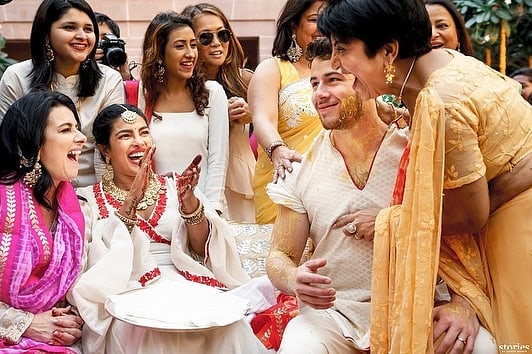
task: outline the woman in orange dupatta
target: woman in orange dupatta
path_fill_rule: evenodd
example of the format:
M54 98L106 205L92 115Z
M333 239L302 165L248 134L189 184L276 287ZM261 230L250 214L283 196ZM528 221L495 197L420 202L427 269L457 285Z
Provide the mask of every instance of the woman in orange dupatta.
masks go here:
M431 50L431 24L423 4L416 0L363 0L355 1L340 0L330 2L318 19L320 33L332 38L334 46L333 60L346 71L354 73L357 77L354 86L364 100L386 93L393 93L412 113L412 140L402 204L384 210L377 216L372 291L372 352L413 353L431 352L441 344L432 344L431 329L454 352L471 352L481 324L495 334L500 348L529 342L532 331L532 282L532 256L528 250L531 240L532 179L529 171L532 164L532 107L523 100L515 83L476 60L449 49ZM444 329L431 300L439 273L451 290L453 299L464 299L476 316L467 326ZM517 231L508 232L508 224Z

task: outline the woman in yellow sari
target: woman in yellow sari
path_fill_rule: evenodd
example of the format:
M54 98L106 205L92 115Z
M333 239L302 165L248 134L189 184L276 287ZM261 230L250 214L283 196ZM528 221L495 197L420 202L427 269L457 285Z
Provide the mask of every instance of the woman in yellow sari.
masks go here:
M255 135L262 149L259 149L254 178L256 222L260 224L274 223L277 212L276 205L270 200L265 191L266 185L272 181L272 172L274 180L278 177L284 178L285 170L291 172L291 162L300 160L301 156L309 147L321 129L321 124L310 98L312 91L309 78L310 74L310 66L304 55L307 44L317 36L316 23L319 11L324 4L322 0L288 0L277 21L277 30L272 52L273 57L261 62L257 68L248 88L248 102L252 114Z
M355 88L364 100L381 94L392 93L411 111L411 149L402 204L384 210L377 216L372 291L372 353L424 353L433 351L433 342L429 332L443 325L433 313L431 300L438 274L442 276L453 294L465 299L478 318L478 323L442 332L442 337L454 353L471 352L480 323L495 334L499 350L520 349L514 346L531 345L532 321L532 254L529 249L532 242L532 153L532 108L520 95L516 83L473 58L449 49L431 49L431 25L423 3L417 0L360 0L356 1L338 0L326 7L318 20L320 32L332 38L334 46L333 60L346 71L356 74Z

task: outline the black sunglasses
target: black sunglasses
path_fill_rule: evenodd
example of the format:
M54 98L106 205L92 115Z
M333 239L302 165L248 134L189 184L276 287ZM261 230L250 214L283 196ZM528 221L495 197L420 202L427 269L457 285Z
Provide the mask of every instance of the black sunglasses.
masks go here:
M211 44L214 38L214 33L212 32L203 32L198 36L199 41L202 45L207 46ZM222 29L217 32L216 31L216 35L219 41L225 43L229 41L231 37L231 31L228 29Z

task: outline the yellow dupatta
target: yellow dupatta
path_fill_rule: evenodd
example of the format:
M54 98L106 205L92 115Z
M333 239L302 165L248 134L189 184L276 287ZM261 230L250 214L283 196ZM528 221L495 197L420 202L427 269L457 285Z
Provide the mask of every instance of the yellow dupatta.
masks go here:
M444 158L444 109L443 102L433 98L438 96L430 87L420 92L417 99L411 128L412 138L409 164L407 170L405 189L403 203L383 210L378 214L375 225L374 258L372 274L371 347L372 353L421 353L432 352L432 313L434 293L438 269L441 227Z
M432 330L432 309L437 272L454 292L466 299L474 309L480 321L489 331L493 331L492 312L488 295L489 291L476 235L472 234L446 235L441 238L441 224L445 144L445 116L443 103L433 89L427 88L419 92L411 128L412 134L410 161L406 171L406 180L403 204L382 210L377 217L375 228L373 272L372 276L371 347L373 353L433 353Z

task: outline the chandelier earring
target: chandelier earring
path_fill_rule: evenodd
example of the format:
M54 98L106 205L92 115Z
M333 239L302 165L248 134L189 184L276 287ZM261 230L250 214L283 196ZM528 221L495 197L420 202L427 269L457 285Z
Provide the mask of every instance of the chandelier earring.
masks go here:
M32 170L24 174L23 178L23 182L28 186L32 188L33 188L39 179L42 175L42 169L41 165L38 160L33 164L33 166ZM32 166L32 164L30 160L24 157L21 158L21 164L20 162L21 167L28 167Z
M50 66L55 59L55 56L53 51L49 43L46 43L45 46L46 63Z
M385 83L388 85L392 84L393 80L395 77L396 68L395 67L392 63L387 63L385 66L384 71L385 79L386 79Z
M298 44L296 39L296 35L294 32L292 35L292 40L290 46L287 51L286 54L289 59L292 63L299 61L303 53L302 49Z
M164 80L165 68L161 59L158 59L157 62L157 70L156 74L157 82L160 84L164 83Z

